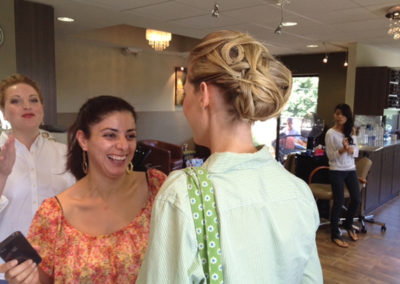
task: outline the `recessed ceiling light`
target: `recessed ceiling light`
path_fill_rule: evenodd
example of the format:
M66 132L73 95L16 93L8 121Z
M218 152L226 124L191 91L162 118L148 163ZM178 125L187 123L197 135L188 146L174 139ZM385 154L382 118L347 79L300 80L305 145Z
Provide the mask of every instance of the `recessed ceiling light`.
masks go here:
M58 17L57 20L64 22L74 22L74 19L73 18L65 17Z
M282 22L282 26L287 27L291 26L295 26L299 23L295 22Z
M316 48L319 46L315 44L311 44L306 46L308 47L306 48Z

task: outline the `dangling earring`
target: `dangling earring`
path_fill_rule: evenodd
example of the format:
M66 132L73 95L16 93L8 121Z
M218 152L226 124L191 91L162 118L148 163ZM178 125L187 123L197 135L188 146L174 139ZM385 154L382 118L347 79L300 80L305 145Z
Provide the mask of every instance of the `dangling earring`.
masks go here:
M134 166L132 162L130 162L127 167L126 169L126 173L129 175L133 173L134 167Z
M87 174L88 170L88 164L86 155L86 151L82 150L83 158L82 165L82 169L85 175Z

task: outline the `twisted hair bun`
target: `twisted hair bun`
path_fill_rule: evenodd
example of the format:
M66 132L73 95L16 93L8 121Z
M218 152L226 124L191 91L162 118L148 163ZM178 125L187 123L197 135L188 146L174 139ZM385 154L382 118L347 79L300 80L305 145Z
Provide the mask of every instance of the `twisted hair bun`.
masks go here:
M225 100L233 117L252 122L259 120L265 120L278 115L288 100L290 94L292 81L291 72L280 62L273 57L265 46L246 33L232 31L218 31L210 34L203 39L201 43L192 50L189 59L189 81L197 87L204 81L218 86L224 94Z

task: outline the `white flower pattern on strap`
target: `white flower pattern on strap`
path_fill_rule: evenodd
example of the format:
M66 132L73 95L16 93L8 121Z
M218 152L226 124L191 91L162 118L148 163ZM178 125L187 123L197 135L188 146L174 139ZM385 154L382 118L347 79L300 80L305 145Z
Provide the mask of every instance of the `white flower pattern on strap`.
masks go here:
M223 283L223 276L222 261L220 245L219 225L218 218L216 211L215 191L209 179L209 175L205 169L193 168L188 168L184 171L188 174L188 186L189 198L193 216L197 237L199 253L202 261L203 269L207 279L207 283ZM201 188L198 188L199 184ZM194 191L190 189L195 189Z

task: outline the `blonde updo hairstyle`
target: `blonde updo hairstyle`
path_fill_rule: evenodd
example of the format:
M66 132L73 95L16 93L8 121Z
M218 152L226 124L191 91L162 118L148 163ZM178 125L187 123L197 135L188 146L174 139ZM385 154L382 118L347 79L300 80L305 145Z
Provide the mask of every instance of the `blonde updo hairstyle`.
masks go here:
M217 86L224 95L225 101L233 118L251 122L259 120L266 120L279 114L288 100L291 91L292 79L290 70L272 56L266 47L248 34L232 31L219 31L207 35L191 52L189 58L189 81L197 91L202 81Z

